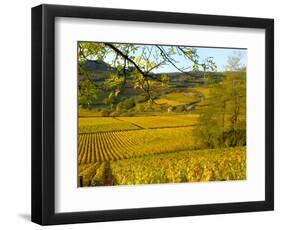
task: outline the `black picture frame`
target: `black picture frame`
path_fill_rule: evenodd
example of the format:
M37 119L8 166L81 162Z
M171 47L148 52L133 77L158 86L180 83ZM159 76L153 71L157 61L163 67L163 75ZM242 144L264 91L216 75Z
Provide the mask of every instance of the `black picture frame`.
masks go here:
M32 8L32 206L31 210L33 222L43 225L65 224L91 222L125 220L149 218L156 218L216 214L274 210L274 204L274 20L270 19L192 14L180 13L145 11L119 9L84 7L55 5L41 5ZM265 201L211 204L148 208L128 209L63 213L55 213L55 86L55 38L55 17L63 17L97 19L119 20L145 22L202 25L265 29L265 63L266 121L265 134L266 138L265 159Z

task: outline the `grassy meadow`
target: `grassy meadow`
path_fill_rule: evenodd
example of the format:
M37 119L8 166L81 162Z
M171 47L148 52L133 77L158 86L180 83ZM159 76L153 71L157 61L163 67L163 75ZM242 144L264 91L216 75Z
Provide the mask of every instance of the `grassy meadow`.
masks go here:
M240 180L246 180L246 73L245 69L218 71L214 68L214 62L200 64L192 48L176 47L169 48L154 46L137 46L125 44L116 44L81 42L79 46L78 64L79 68L78 83L78 187L99 186L153 184ZM168 64L177 57L176 51L180 51L193 63L196 68L188 72L158 73L153 71L164 63ZM150 59L151 54L157 54L162 60ZM111 56L117 52L115 57L110 64L106 55ZM95 59L100 61L91 61Z

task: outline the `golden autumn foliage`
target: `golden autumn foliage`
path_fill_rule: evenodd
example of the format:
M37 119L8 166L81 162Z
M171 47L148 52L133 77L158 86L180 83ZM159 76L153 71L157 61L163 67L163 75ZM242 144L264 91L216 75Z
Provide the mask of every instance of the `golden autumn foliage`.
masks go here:
M113 162L111 164L111 170L115 180L115 184L123 185L138 184L172 183L183 182L199 182L214 181L237 180L242 180L246 179L246 147L238 147L236 148L216 149L212 149L189 151L184 151L175 153L171 153L163 155L148 156L146 157Z
M102 133L84 134L79 134L78 145L78 160L79 164L83 164L107 161L112 160L117 160L138 157L146 155L151 155L179 151L187 149L192 149L197 148L192 137L192 127L179 127L171 129L167 128L155 129L145 129L129 131L106 132Z
M91 185L124 185L147 184L172 183L187 182L227 181L228 180L246 180L246 147L234 147L236 148L210 149L176 152L121 160L90 164L85 165L81 164L79 170L80 170L79 175L84 177L84 186Z

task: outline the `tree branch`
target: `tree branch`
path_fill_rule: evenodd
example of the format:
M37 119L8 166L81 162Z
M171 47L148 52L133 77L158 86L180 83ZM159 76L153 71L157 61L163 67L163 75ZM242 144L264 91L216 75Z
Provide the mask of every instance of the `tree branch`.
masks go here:
M109 47L125 59L129 61L132 65L133 64L136 69L144 76L145 76L145 74L135 62L130 58L129 57L129 56L125 54L120 50L116 47L110 43L104 43L105 45Z
M160 50L160 52L161 54L164 59L165 59L171 64L179 71L183 73L188 74L188 73L184 71L180 68L176 66L169 56L164 50L165 49L163 49L158 45L155 46Z
M159 79L148 73L151 71L151 70L159 66L160 64L159 65L154 67L150 70L146 72L143 71L129 56L125 54L120 50L112 44L110 43L104 43L104 45L110 48L115 52L126 60L130 62L137 70L137 71L141 73L145 79L148 78L161 82L162 82L161 79Z

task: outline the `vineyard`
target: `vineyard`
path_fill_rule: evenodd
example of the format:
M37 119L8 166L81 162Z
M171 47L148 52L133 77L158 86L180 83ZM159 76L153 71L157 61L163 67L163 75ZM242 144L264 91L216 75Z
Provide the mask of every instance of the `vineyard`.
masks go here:
M123 131L143 129L162 128L175 127L192 126L196 125L199 115L195 114L187 114L189 115L165 116L159 116L125 117L97 117L79 118L79 134L90 133L95 133L117 131Z
M79 133L95 133L112 131L129 130L139 129L140 128L130 123L121 121L117 119L109 117L96 117L94 118L79 118Z
M98 162L90 164L81 164L79 170L80 171L79 175L83 180L80 181L80 186L103 185L122 185L145 184L171 183L186 182L199 182L214 181L237 180L246 180L246 147L234 147L236 148L214 149L185 151L162 154L141 157L115 161Z
M239 97L232 98L235 94L231 91L234 87L233 82L224 82L224 87L213 85L203 85L190 88L186 90L174 90L159 94L154 104L155 110L148 107L148 111L143 111L146 102L132 101L132 97L126 99L115 106L115 111L98 109L90 110L79 108L78 129L78 187L97 186L150 184L217 181L240 180L246 180L246 141L238 144L233 141L238 138L243 139L244 131L240 128L246 125L246 106L237 106L242 97L240 89ZM125 108L133 104L134 108ZM213 147L205 144L214 143ZM229 91L223 91L225 86Z
M165 116L122 117L115 118L113 117L87 117L79 118L78 153L79 177L81 179L80 186L99 185L114 184L118 183L111 173L111 165L115 162L121 162L122 160L129 159L143 158L148 155L160 155L165 153L174 152L191 149L197 149L194 141L192 135L193 126L197 124L198 115L191 115Z
M147 129L156 128L178 127L189 126L193 126L197 124L197 122L199 115L197 114L187 114L189 115L163 116L156 116L136 117L118 117L118 119L124 121L124 122L128 122L139 127Z
M143 156L148 154L153 155L168 152L173 152L188 149L193 149L196 147L192 137L192 127L180 127L171 129L167 128L155 129L145 129L129 131L123 131L107 132L87 134L80 134L78 140L78 160L79 164L83 164L131 158Z
M123 117L79 117L78 154L79 186L123 185L140 184L174 183L179 182L192 182L222 180L241 180L246 178L246 147L207 149L199 149L200 147L194 138L193 129L197 127L199 114L182 114L179 115L145 116Z

